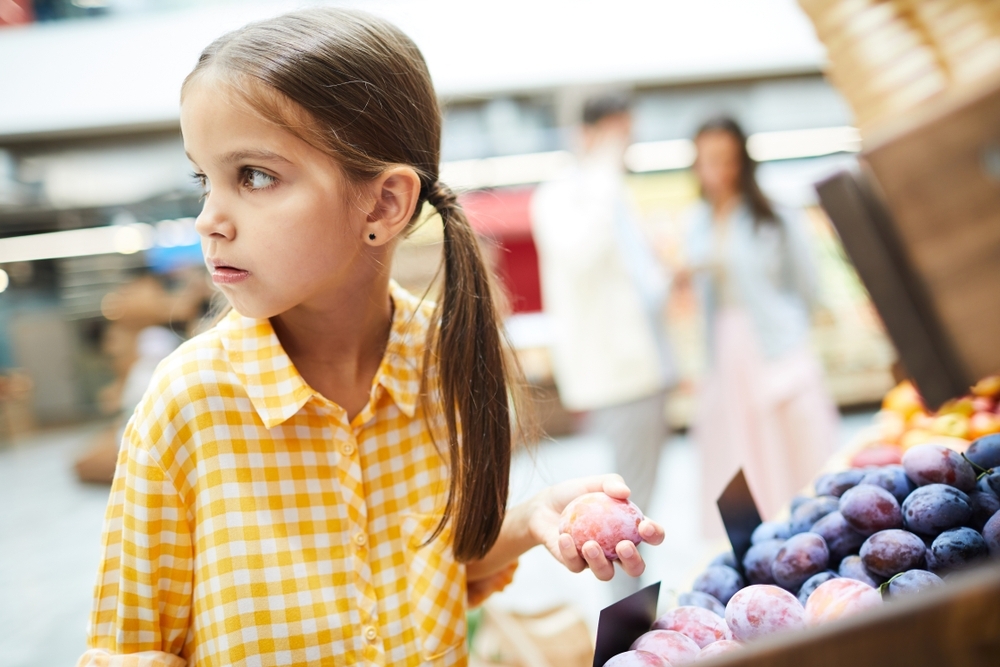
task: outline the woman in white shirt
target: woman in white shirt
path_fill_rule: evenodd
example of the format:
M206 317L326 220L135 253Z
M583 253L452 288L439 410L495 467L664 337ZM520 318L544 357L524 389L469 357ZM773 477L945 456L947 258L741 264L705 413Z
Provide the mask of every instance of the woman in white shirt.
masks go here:
M807 483L836 448L839 417L824 385L821 367L809 349L810 312L815 300L816 277L807 236L806 221L801 213L775 209L755 182L755 163L748 154L744 132L733 119L721 118L704 123L695 137L697 156L694 170L701 186L702 200L693 210L687 245L692 281L705 315L710 354L709 372L702 387L692 433L703 458L702 489L706 531L711 535L722 534L714 501L741 465L763 516L773 516Z

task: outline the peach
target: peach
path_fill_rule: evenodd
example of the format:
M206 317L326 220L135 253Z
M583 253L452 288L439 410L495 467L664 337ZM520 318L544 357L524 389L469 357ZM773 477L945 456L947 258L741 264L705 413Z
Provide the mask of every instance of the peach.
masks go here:
M881 596L876 589L862 582L847 578L836 578L825 582L815 589L808 599L805 608L809 623L814 624L824 623L848 616L882 604Z
M976 439L994 433L1000 432L1000 415L990 412L977 412L969 419L969 438Z
M732 635L724 619L708 609L694 606L681 606L667 612L654 622L652 629L657 630L669 630L679 632L691 639L701 648L718 641L731 639Z
M631 646L630 650L645 651L653 653L673 666L685 664L694 661L701 649L695 641L678 632L667 630L652 630L637 638Z
M731 640L721 640L708 645L703 648L697 657L698 661L709 659L722 654L741 649L742 645L735 641Z
M627 540L638 545L642 540L638 530L639 524L644 518L640 509L628 500L615 499L602 492L594 492L580 496L569 503L561 514L559 527L560 533L567 533L572 537L577 550L581 551L585 543L592 540L598 542L608 560L619 560L615 548L619 542Z
M655 654L646 651L638 650L630 650L614 656L604 663L604 667L672 667L669 663Z
M806 627L806 612L796 597L784 589L771 585L751 585L736 593L729 602L726 608L726 620L734 639L741 642L751 641L758 638L781 632L799 629Z

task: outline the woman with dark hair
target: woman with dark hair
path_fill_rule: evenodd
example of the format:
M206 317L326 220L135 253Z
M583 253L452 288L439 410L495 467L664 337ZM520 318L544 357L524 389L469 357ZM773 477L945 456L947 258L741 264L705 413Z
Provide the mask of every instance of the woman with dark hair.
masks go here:
M777 209L762 193L755 179L756 164L748 153L743 129L730 117L706 121L695 137L697 156L694 170L700 184L702 199L693 212L688 237L688 253L693 283L705 314L710 354L709 372L702 388L692 432L704 460L702 489L706 531L719 532L715 500L733 474L741 466L764 517L773 516L806 484L836 447L838 419L836 409L824 387L821 368L809 349L810 312L815 300L816 279L803 216Z

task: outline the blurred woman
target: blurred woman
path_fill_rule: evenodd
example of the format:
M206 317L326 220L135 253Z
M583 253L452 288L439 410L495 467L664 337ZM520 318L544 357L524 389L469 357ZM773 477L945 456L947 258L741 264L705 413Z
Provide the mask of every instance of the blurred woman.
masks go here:
M710 370L702 388L692 433L702 455L703 524L710 536L722 535L715 500L741 465L764 518L775 515L807 483L836 448L839 417L825 388L821 368L809 349L810 313L816 293L816 275L810 252L804 215L777 210L762 193L755 179L756 164L748 154L744 132L733 119L721 118L704 123L695 137L697 156L694 170L701 186L702 200L693 211L688 240L689 270L704 313L710 352Z

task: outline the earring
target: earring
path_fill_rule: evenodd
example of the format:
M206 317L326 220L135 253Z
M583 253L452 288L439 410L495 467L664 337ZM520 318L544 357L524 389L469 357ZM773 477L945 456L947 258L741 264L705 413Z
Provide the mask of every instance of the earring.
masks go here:
M374 233L370 233L368 237L369 237L370 240L374 240L376 239L376 235Z

